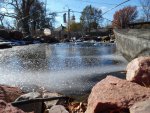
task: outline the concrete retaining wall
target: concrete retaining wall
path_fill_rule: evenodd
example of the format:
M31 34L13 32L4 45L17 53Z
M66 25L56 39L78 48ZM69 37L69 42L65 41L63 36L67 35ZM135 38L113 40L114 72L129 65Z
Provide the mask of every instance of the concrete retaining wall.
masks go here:
M116 39L116 42L118 50L122 53L125 58L130 61L131 60L139 56L150 56L150 29L132 29L126 30L128 29L120 30L115 29L114 31Z

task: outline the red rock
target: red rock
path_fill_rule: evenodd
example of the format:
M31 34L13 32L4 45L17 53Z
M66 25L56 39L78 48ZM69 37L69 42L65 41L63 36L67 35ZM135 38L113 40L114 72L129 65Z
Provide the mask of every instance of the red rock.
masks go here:
M5 100L7 102L11 102L16 100L14 99L17 99L21 94L22 96L22 92L21 89L20 89L16 87L11 87L3 85L0 85L0 100Z
M12 106L11 104L7 104L5 101L1 100L0 101L0 113L26 113L21 110L17 108Z
M150 99L145 101L135 103L130 109L130 113L150 113Z
M127 66L127 71L126 78L128 81L135 82L142 85L149 86L150 84L150 57L141 57L137 58L131 61Z
M106 111L117 109L127 109L129 108L136 102L142 101L147 99L150 98L150 88L147 88L139 85L135 83L131 82L121 79L111 76L107 76L107 77L98 83L94 86L90 95L88 99L88 105L86 113L102 113Z

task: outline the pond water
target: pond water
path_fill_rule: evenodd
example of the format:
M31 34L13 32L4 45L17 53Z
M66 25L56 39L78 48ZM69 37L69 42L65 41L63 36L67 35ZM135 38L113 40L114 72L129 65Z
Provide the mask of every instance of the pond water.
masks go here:
M26 90L37 90L39 87L50 91L54 91L67 94L83 94L90 91L93 85L97 83L101 78L104 74L106 77L107 73L125 70L127 62L122 56L117 53L115 44L97 43L61 43L59 44L37 44L25 46L17 46L10 49L6 49L0 50L0 84L5 84L13 86L19 86Z

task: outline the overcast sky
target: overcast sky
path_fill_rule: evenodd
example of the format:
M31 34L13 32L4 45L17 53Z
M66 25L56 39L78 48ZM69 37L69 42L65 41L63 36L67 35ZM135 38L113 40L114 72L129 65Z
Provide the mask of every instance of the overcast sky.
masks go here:
M126 0L47 0L47 9L48 9L53 12L54 11L59 12L63 11L67 11L69 7L72 11L77 11L81 12L85 6L90 5L91 5L102 10L103 12L103 13L108 10L114 7L118 4L123 2ZM138 11L142 10L141 9L140 0L130 0L130 1L114 9L103 16L104 17L110 20L114 19L113 18L113 14L116 13L114 12L124 7L129 5L134 6L138 6ZM58 26L62 24L63 24L63 19L62 17L63 13L58 13L58 17L57 15L56 20L57 21L56 26ZM79 13L72 12L71 15L75 15L77 23L79 21L80 15ZM104 23L106 23L105 21Z

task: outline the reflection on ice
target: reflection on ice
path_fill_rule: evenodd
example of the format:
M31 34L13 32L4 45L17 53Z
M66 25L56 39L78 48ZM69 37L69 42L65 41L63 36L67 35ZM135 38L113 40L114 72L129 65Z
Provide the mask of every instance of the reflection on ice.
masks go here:
M35 90L39 87L43 87L49 90L64 92L70 91L73 93L83 93L87 91L98 81L101 76L107 73L124 70L127 63L124 58L117 54L115 44L103 44L97 43L96 45L93 43L81 43L73 44L69 43L67 44L60 44L50 45L46 44L36 45L32 45L21 47L15 47L11 49L5 50L0 50L0 84L4 84L20 86L28 85L32 85L31 89L35 89Z

